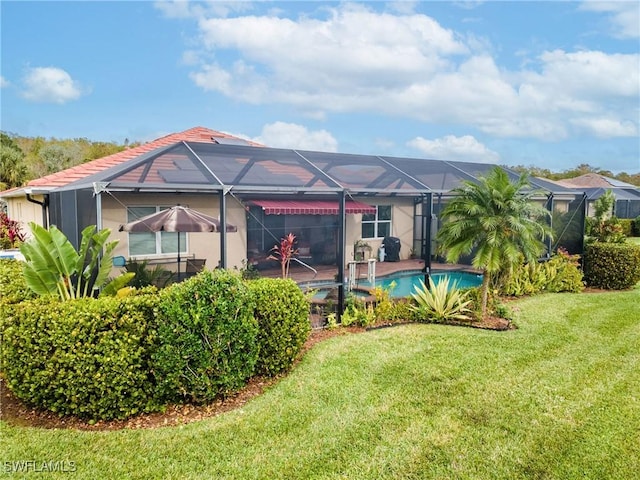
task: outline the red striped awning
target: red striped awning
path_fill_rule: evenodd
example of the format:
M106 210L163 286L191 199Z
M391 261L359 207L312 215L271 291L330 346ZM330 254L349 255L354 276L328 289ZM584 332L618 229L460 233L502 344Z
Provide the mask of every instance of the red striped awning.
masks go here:
M247 203L261 208L266 215L338 215L339 201L299 200L252 200ZM377 207L351 200L345 201L345 213L349 214L362 213L375 214Z

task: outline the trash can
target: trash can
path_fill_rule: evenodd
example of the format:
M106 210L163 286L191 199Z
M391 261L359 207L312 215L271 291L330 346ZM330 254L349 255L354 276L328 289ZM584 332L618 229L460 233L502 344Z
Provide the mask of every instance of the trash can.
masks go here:
M395 262L400 260L399 254L401 246L399 238L395 237L384 237L382 244L384 246L385 256L385 262Z

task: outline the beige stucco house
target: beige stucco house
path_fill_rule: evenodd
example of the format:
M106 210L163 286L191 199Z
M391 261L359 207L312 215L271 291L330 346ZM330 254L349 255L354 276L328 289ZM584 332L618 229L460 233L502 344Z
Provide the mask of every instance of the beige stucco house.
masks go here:
M297 236L300 260L311 267L320 264L336 265L341 279L347 263L355 259L354 244L363 239L371 248L371 255L377 257L380 246L390 237L398 240L400 260L414 255L424 259L427 269L436 254L434 239L438 226L438 214L461 180L474 181L495 166L491 164L304 151L270 148L207 128L195 128L165 136L148 143L32 181L25 186L0 193L0 198L7 203L9 216L22 222L57 226L77 245L83 227L90 225L112 229L111 238L119 240L115 255L130 259L144 259L175 268L179 235L181 257L204 260L207 267L243 267L250 263L258 268L268 264L269 250L286 234L293 233ZM220 223L237 227L235 232L205 233L182 232L128 233L119 231L120 226L143 216L175 205L183 205L220 219ZM532 185L540 192L540 199L565 222L582 225L583 197L570 190L535 178ZM579 236L563 236L550 248L560 245L574 251L582 246L582 229L557 224L558 232L579 231ZM515 179L516 173L505 169Z

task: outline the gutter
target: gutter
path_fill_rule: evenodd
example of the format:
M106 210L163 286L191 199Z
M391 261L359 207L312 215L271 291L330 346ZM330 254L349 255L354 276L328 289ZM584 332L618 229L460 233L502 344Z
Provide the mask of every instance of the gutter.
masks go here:
M48 228L48 214L47 212L49 204L49 195L45 193L44 195L44 201L40 201L35 199L31 196L32 192L32 189L25 189L26 198L30 203L34 203L40 205L42 209L42 223L44 228Z

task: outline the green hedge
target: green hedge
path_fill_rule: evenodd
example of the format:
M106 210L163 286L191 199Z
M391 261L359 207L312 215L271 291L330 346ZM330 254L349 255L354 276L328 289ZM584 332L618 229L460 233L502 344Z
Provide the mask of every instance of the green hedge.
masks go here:
M618 219L619 224L622 228L622 232L626 237L630 237L634 235L634 226L633 224L634 220L630 219Z
M158 343L154 358L154 368L159 381L158 390L161 401L186 401L196 403L204 403L237 390L243 386L248 378L253 374L258 355L257 336L257 322L253 316L253 306L249 290L238 275L226 270L202 271L187 281L170 286L162 291L160 311L161 320L158 331Z
M16 304L29 299L37 297L32 290L28 288L24 279L23 270L24 263L20 261L12 259L0 259L0 309L2 306L1 304Z
M150 373L150 354L155 337L155 315L158 299L157 295L140 295L119 299L108 297L98 299L86 298L61 302L48 296L28 301L0 314L1 365L8 386L16 396L28 404L55 412L61 415L72 415L91 420L124 418L140 412L157 410L159 406L153 402L154 392L154 380Z
M640 237L640 216L637 216L632 222L632 232L634 236Z
M308 337L311 329L309 314L309 303L300 289L292 280L262 278L248 282L255 304L255 310L254 314L259 324L258 338L259 352L256 373L272 376L290 368Z
M77 299L64 302L52 297L29 298L33 296L24 283L20 263L0 263L0 366L8 386L16 396L31 405L64 415L71 415L90 420L122 419L140 412L158 411L170 402L181 401L203 404L240 389L255 372L271 376L290 368L309 335L310 329L308 301L292 280L261 279L245 283L238 274L226 270L206 271L182 283L173 285L160 292L154 287L128 291L127 296Z
M624 243L617 244L596 242L586 246L584 257L584 268L585 280L588 286L605 289L618 290L630 288L640 281L640 246Z

